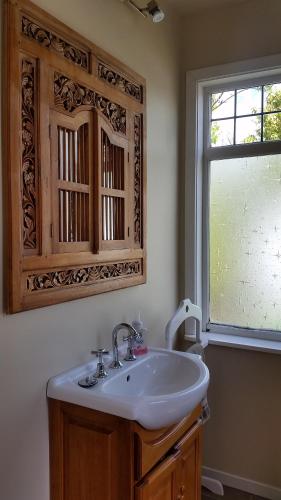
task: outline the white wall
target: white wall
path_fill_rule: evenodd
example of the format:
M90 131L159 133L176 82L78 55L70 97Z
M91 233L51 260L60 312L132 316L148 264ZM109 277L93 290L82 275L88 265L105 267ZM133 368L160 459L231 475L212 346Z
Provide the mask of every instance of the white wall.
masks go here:
M177 187L178 95L179 73L177 24L170 16L163 24L155 25L139 16L116 0L36 0L37 4L128 65L147 79L148 165L148 281L145 285L10 316L0 313L0 433L0 500L49 500L48 437L47 409L45 391L48 378L72 366L85 361L91 348L110 347L112 326L123 320L131 320L140 308L150 331L152 344L161 344L163 340L163 327L174 310L177 302L177 272L176 237ZM2 238L1 234L0 254L0 279L3 275L2 264Z
M207 363L210 369L211 379L209 394L212 417L205 429L204 440L204 465L209 467L281 488L281 356L219 347L209 346L207 354ZM207 11L187 16L185 20L183 65L185 70L199 68L273 54L281 52L280 22L281 14L281 4L279 0L250 0L245 3Z

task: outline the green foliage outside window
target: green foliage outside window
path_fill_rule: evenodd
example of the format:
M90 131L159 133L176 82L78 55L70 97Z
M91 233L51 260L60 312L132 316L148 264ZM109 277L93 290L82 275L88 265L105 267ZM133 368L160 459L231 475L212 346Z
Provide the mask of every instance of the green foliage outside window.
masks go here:
M263 115L263 141L272 141L281 140L281 90L279 85L264 85L264 92L266 96L266 100L264 108L264 113L272 113ZM211 97L211 108L212 114L231 99L228 93L222 92L217 94L213 94ZM223 121L213 121L210 132L212 146L218 145L220 135L221 127L223 127ZM243 141L243 143L247 143L260 142L261 133L260 132L260 122L257 118L256 130L248 134ZM251 111L253 115L261 112L258 110L253 107ZM242 90L238 90L237 93L242 92ZM252 119L256 119L254 115Z

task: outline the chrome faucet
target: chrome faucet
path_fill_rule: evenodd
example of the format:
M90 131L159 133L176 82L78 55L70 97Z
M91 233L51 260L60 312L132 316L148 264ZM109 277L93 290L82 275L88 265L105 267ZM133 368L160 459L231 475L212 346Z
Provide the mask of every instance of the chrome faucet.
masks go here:
M139 339L140 335L130 324L126 323L120 323L113 329L112 336L113 358L111 365L110 363L110 368L117 369L122 367L123 365L119 359L118 342L117 338L118 332L124 329L128 330L129 334L128 336L123 338L124 341L128 339L128 345L127 354L124 360L131 361L135 359L133 352L133 339Z

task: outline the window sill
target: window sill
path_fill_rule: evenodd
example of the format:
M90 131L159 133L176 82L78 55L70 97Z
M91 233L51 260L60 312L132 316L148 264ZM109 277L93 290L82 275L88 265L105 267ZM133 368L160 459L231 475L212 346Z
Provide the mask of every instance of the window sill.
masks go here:
M220 333L202 333L201 336L204 343L204 339L211 345L215 345L236 348L240 349L258 351L268 353L281 354L281 341L266 340L262 339L245 337L233 335L229 335ZM185 335L186 340L194 342L195 338L193 335Z

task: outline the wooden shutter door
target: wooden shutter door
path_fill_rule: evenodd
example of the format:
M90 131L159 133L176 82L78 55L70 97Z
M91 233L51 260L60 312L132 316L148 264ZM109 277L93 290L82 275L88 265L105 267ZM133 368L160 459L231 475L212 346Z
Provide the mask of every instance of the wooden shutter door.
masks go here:
M99 201L100 225L99 238L100 243L99 248L102 250L129 248L130 231L129 218L128 214L130 201L129 196L129 185L130 185L128 164L129 162L129 147L128 140L113 132L103 118L99 116L98 120L99 160L99 188L100 192Z
M51 153L52 175L52 199L53 249L54 253L77 252L93 251L94 245L95 214L94 207L94 173L95 169L94 152L94 113L89 111L81 111L74 118L53 112L51 118Z

